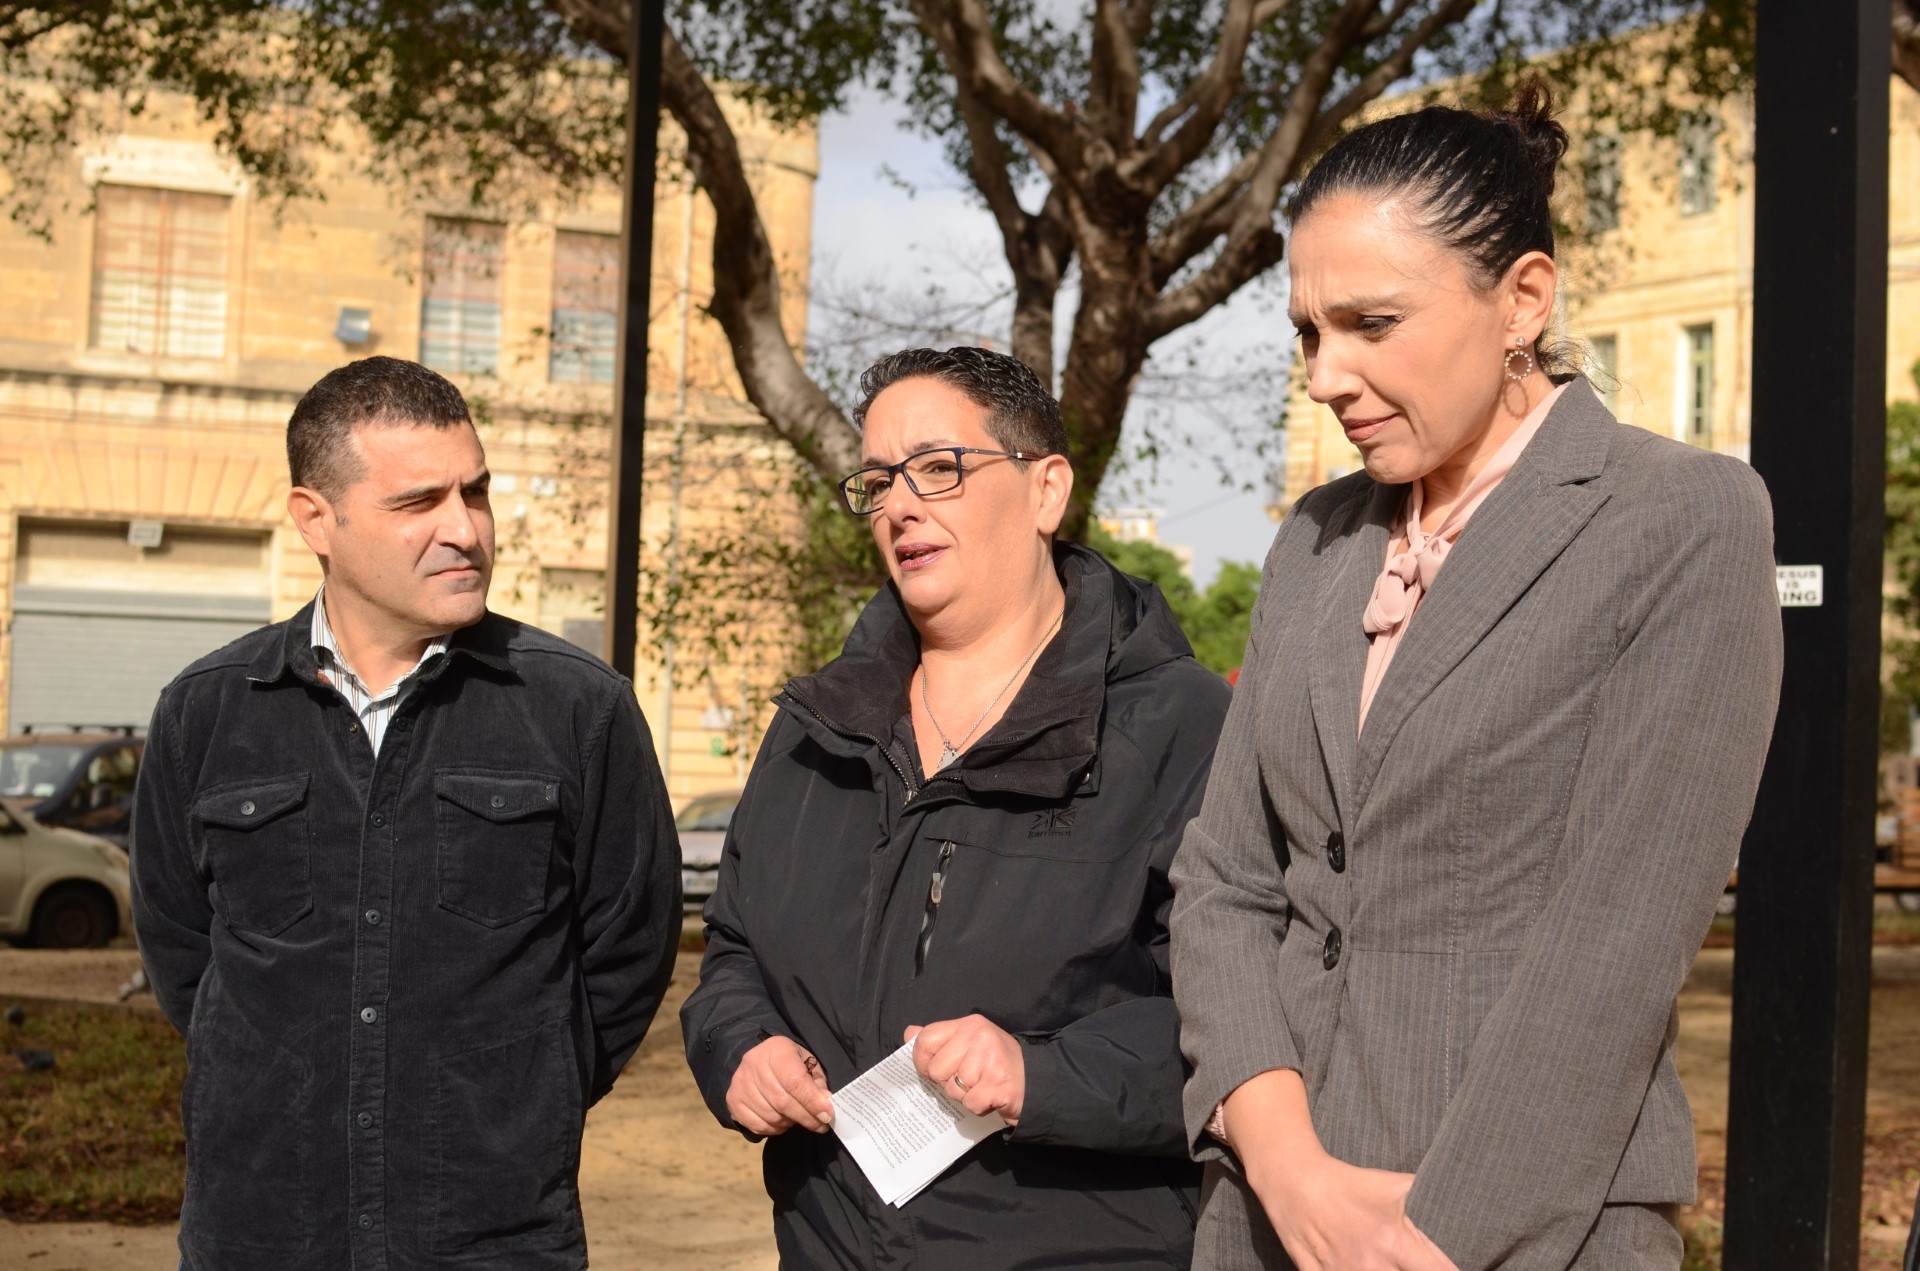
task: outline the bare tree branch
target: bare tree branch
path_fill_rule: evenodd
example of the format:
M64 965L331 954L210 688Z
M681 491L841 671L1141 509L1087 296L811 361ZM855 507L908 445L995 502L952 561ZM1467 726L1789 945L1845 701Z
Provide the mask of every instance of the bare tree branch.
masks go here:
M1029 219L1027 239L1024 246L1025 270L1015 270L1016 293L1011 334L1013 355L1029 366L1050 388L1054 382L1054 310L1060 285L1075 250L1067 213L1065 192L1057 186L1052 189L1039 214Z
M1462 20L1473 7L1473 0L1453 0L1437 10L1411 32L1392 53L1364 77L1345 95L1321 114L1307 140L1305 148L1309 154L1326 142L1348 118L1378 96L1390 85L1408 73L1415 55L1445 26ZM1411 0L1402 0L1397 7L1403 12Z
M1012 352L1050 386L1053 381L1053 312L1059 286L1073 251L1059 181L1053 181L1050 196L1039 215L1028 214L1020 204L995 117L967 79L956 75L955 100L968 139L968 174L1000 229L1004 254L1015 280ZM922 18L948 66L958 66L964 57L953 27L923 14ZM933 4L922 3L915 8L933 10ZM1053 170L1043 163L1043 170L1053 177Z
M1121 0L1095 0L1087 112L1089 125L1104 138L1115 154L1126 153L1133 145L1142 69L1137 44Z
M632 38L629 29L627 0L553 0L554 9L565 19L571 29L611 56L625 63L631 55Z
M1279 260L1284 245L1271 221L1281 192L1303 155L1303 145L1323 98L1348 53L1360 40L1378 0L1347 0L1329 24L1325 37L1306 61L1283 114L1259 151L1254 170L1231 205L1227 240L1216 260L1187 284L1158 298L1146 318L1151 339L1191 322L1231 294L1243 281Z
M1446 26L1464 20L1476 0L1450 0L1421 21L1394 50L1326 111L1314 114L1351 46L1365 40L1378 21L1363 21L1369 0L1349 0L1308 62L1283 117L1261 150L1255 168L1232 203L1186 222L1169 226L1156 250L1156 267L1169 262L1168 276L1218 236L1201 237L1226 219L1228 241L1217 259L1186 285L1159 298L1147 320L1155 338L1194 320L1278 260L1278 236L1271 223L1282 191L1296 173L1300 160L1323 144L1347 119L1409 71L1414 56ZM1390 19L1410 9L1410 0L1397 0L1385 16Z
M1892 33L1893 70L1914 89L1920 92L1920 0L1893 0Z
M1364 29L1364 37L1370 40L1389 34L1410 8L1414 0L1397 0L1390 8L1378 14Z
M931 30L946 25L952 33L957 61L948 62L956 80L966 80L982 101L1038 149L1046 151L1062 171L1077 172L1083 168L1084 145L1078 127L1064 112L1046 104L1014 75L994 46L991 19L983 0L956 0L943 4L935 0L911 0L916 13Z
M670 30L663 41L662 98L687 137L687 164L715 210L713 262L714 292L708 308L729 339L736 368L749 400L764 414L773 430L822 473L832 478L858 467L858 440L841 411L800 366L782 323L778 267L732 131L712 91Z
M1039 215L1029 214L1019 204L1004 148L991 116L973 94L964 88L957 93L969 139L968 172L1000 227L1004 254L1015 281L1015 304L1011 351L1050 386L1053 378L1053 307L1065 269L1072 254L1072 242L1066 219L1063 194L1055 186Z
M1218 182L1174 217L1151 246L1156 286L1163 286L1179 269L1248 217L1248 186L1259 177L1270 197L1265 214L1270 225L1272 208L1303 153L1303 140L1333 75L1353 45L1364 38L1369 0L1349 0L1303 69L1302 76L1273 132L1260 148L1246 152ZM1184 305L1200 297L1194 292L1180 301Z
M1223 177L1174 216L1150 244L1154 287L1161 288L1179 269L1229 230L1234 210L1234 200L1259 167L1261 156L1259 150L1251 150L1240 157Z
M1154 5L1152 0L1124 0L1128 33L1135 48L1139 47L1147 38L1151 30Z
M1128 174L1143 182L1156 193L1205 150L1240 87L1245 57L1255 26L1256 0L1230 0L1223 21L1220 41L1208 66L1178 97L1155 117L1142 136L1142 156L1136 170ZM1179 120L1184 120L1169 141L1161 141L1162 132Z

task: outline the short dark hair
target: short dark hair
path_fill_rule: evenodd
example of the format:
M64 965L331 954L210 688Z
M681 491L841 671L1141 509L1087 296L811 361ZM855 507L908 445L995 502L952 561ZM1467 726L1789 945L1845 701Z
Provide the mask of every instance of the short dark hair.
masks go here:
M443 376L415 362L384 356L376 356L352 362L329 373L316 382L298 402L287 425L286 446L291 484L312 489L333 500L364 475L349 442L355 429L366 426L426 426L444 428L473 423L461 392Z
M1521 256L1535 250L1554 256L1553 218L1549 208L1557 167L1568 147L1568 133L1554 118L1554 101L1545 81L1534 75L1523 82L1506 111L1480 113L1436 106L1379 120L1354 130L1331 147L1302 181L1291 215L1297 224L1319 200L1338 193L1411 194L1416 227L1464 257L1478 286L1492 287Z
M999 446L1007 450L1038 455L1067 454L1068 440L1059 404L1028 365L1011 356L976 346L957 346L944 350L913 348L890 354L866 370L860 378L861 399L852 413L855 426L863 430L870 405L888 387L907 379L930 378L951 386L988 412L986 427Z

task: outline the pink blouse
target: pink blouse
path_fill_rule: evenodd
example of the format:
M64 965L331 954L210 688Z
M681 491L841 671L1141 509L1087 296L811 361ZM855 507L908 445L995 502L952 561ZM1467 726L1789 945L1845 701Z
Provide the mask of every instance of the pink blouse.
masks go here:
M1552 390L1523 421L1471 483L1440 526L1429 535L1420 526L1424 494L1423 480L1412 482L1402 515L1396 523L1383 571L1377 579L1362 620L1370 642L1362 685L1359 719L1363 730L1369 707L1425 593L1431 589L1451 547L1470 518L1513 467L1564 390L1564 384Z

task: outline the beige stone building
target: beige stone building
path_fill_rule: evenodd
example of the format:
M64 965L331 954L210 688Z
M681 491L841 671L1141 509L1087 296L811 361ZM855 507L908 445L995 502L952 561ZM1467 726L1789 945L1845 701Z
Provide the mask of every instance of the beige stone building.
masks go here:
M367 180L348 159L322 171L323 199L276 205L224 162L184 101L159 101L113 136L75 149L56 193L64 201L47 239L0 227L0 712L9 726L143 725L159 688L188 661L262 622L287 618L312 597L321 575L285 514L284 423L301 392L329 369L371 353L418 359L453 376L473 402L492 469L499 545L492 606L598 651L605 545L604 472L614 353L620 211L617 190L536 212L427 206ZM645 535L657 567L694 526L731 514L738 485L787 461L739 391L721 332L701 311L710 289L712 212L667 163L656 208ZM656 638L644 645L638 687L677 798L738 783L764 715L764 668L748 656L661 668L674 654ZM789 332L803 334L817 145L812 132L780 132L733 111L771 237L786 272Z
M1576 115L1567 119L1574 141L1555 201L1563 222L1586 230L1581 244L1562 253L1562 315L1555 327L1616 382L1608 403L1623 421L1746 459L1749 445L1753 276L1753 195L1751 102L1734 100L1700 113L1672 140L1581 129ZM1909 369L1920 355L1920 96L1896 78L1892 96L1887 381L1888 400L1915 396ZM1286 459L1272 509L1277 516L1309 489L1360 467L1359 454L1346 440L1330 410L1311 402L1297 376L1289 402Z

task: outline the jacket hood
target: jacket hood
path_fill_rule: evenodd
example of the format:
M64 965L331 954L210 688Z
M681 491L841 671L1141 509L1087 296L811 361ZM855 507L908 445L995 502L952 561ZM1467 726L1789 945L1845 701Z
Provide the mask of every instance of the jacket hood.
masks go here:
M1058 543L1053 558L1067 599L1061 629L1041 652L1022 687L999 722L949 769L969 790L1027 793L1042 797L1063 797L1087 779L1096 755L1107 686L1193 654L1158 586L1118 571L1104 557L1078 544ZM909 685L919 658L919 638L891 581L865 608L839 657L818 672L792 680L776 701L798 704L803 722L810 718L837 735L885 746L896 724L909 710Z

